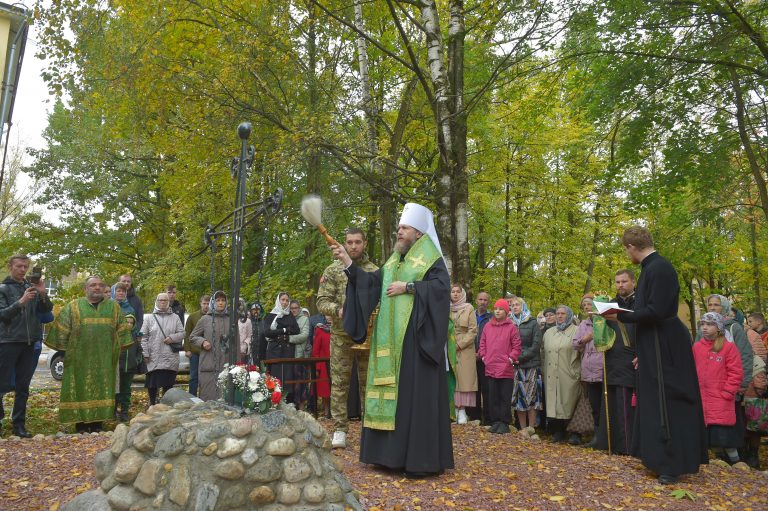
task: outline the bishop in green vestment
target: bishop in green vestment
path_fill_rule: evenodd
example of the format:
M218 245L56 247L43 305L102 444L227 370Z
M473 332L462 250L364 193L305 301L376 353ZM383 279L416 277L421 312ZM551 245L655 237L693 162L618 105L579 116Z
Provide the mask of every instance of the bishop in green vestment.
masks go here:
M446 350L448 335L450 304L450 281L430 211L421 205L410 203L405 205L398 229L394 253L383 267L374 272L366 272L354 264L340 245L332 247L335 255L345 267L348 278L343 324L346 331L355 342L363 342L368 334L368 323L372 311L379 305L379 312L372 328L360 457L362 462L404 471L406 476L419 477L438 474L454 466L450 425Z
M60 395L59 417L61 424L78 423L96 423L113 418L115 407L116 368L120 351L129 347L132 343L131 330L117 302L105 297L103 280L98 277L90 277L85 284L86 297L73 300L64 306L48 335L44 344L53 349L65 351L65 367Z

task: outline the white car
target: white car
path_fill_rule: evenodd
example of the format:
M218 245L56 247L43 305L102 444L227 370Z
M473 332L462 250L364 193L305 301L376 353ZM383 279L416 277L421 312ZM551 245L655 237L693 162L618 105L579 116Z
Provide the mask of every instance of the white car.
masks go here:
M47 358L47 365L54 379L59 381L63 380L65 352L63 351L49 351ZM184 351L180 351L179 354L179 368L178 373L183 373L188 374L190 369L190 362Z

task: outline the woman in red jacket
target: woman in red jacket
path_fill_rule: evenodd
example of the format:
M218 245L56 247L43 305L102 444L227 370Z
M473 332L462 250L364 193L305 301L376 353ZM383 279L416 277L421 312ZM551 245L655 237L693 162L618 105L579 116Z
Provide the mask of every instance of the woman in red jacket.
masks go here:
M330 324L331 320L329 316L325 316L325 323L318 323L315 327L313 338L312 357L330 357ZM315 388L317 393L317 397L321 399L322 403L322 417L330 417L330 381L324 381L322 382L317 382ZM318 379L328 378L327 363L316 363L317 370L316 375Z
M510 432L509 425L512 419L511 412L511 400L514 388L515 366L521 353L521 340L518 329L508 317L510 308L508 302L500 298L494 305L494 318L484 327L480 341L480 347L476 357L483 361L485 365L485 373L488 378L490 410L490 417L493 424L489 431L493 433L505 434Z
M700 324L703 337L693 345L693 352L698 378L703 408L705 424L707 428L709 447L723 447L732 465L739 461L737 448L743 446L743 436L736 427L735 401L743 376L740 354L735 344L726 340L724 336L724 319L719 313L709 312L702 316Z

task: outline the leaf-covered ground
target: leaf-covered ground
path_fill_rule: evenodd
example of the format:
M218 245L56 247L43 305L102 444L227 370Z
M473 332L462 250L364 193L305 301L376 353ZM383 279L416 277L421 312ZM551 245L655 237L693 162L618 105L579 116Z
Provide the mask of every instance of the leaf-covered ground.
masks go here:
M350 480L360 493L360 501L368 510L434 510L451 508L465 510L655 510L725 510L756 511L768 509L767 474L757 471L743 471L714 463L703 467L699 474L687 477L674 487L663 487L633 458L612 456L582 448L531 440L519 434L494 435L475 425L453 426L456 468L439 477L422 480L408 480L400 474L375 469L358 462L360 422L351 422L347 450L335 452ZM109 436L72 436L62 438L6 441L0 443L0 511L33 510L54 511L77 494L97 486L91 463L95 454L109 445ZM33 433L57 431L55 410L58 392L33 392L32 403L37 425L45 427L45 431L29 426ZM135 390L133 414L146 405L144 393ZM762 446L763 465L768 464L768 446ZM332 421L322 420L323 425L330 431Z

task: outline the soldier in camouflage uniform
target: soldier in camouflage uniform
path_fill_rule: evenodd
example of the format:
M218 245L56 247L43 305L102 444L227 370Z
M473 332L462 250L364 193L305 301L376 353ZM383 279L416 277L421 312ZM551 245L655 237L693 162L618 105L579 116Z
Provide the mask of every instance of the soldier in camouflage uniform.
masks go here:
M358 377L361 399L365 394L365 386L367 377L368 351L352 349L353 342L343 329L342 316L346 292L347 280L341 261L336 260L326 268L320 281L316 303L319 313L332 317L330 366L331 374L331 414L334 421L334 430L332 441L332 448L345 448L348 425L347 403L353 359L357 359L358 369ZM376 271L378 267L368 260L365 250L368 244L363 231L357 228L350 228L346 232L344 245L350 257L359 267L368 272Z

